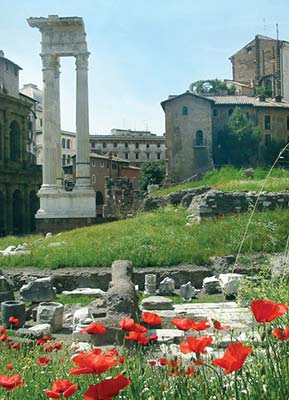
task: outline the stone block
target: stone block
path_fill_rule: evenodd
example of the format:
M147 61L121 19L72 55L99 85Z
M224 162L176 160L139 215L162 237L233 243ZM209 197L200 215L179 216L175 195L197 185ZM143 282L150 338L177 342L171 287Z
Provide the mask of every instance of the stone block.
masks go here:
M51 277L45 277L47 278L42 278L31 281L27 284L21 287L20 292L20 296L23 301L28 302L40 302L51 301L56 296L56 292L52 285L52 281Z
M39 324L43 323L47 323L51 325L51 332L56 332L62 329L63 325L63 319L64 307L61 303L51 302L43 302L39 304L37 314L37 323Z
M159 287L159 294L163 296L170 296L175 294L175 283L173 279L168 277L166 277L160 282Z
M141 308L147 310L173 310L174 308L172 300L165 297L159 296L149 296L151 297L144 298L141 303Z
M16 331L15 335L21 337L25 337L29 338L34 339L42 338L44 334L45 335L50 335L51 333L51 325L49 324L39 324L29 328L21 328Z

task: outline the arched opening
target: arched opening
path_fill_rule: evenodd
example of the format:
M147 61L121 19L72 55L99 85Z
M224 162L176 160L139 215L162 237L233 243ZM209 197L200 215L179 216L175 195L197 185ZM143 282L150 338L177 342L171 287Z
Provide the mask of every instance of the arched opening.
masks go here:
M97 191L95 196L96 208L96 215L100 217L102 217L103 213L103 196L101 192L99 191Z
M1 191L0 193L0 236L4 236L6 232L5 227L5 212L6 214L5 199L4 195Z
M196 141L195 139L196 146L203 146L204 144L204 136L203 131L199 130L196 133Z
M31 191L29 197L29 201L30 219L30 228L31 232L35 232L36 230L36 222L35 215L39 208L39 199L35 191Z
M187 106L183 106L182 111L182 115L188 115L188 107Z
M3 134L2 130L2 126L0 123L0 160L4 159L3 158L3 153L2 155L3 151L3 140L2 136Z
M20 160L21 154L21 139L20 128L18 122L14 120L10 125L10 160L15 161L16 161Z
M23 197L20 191L16 190L13 194L12 205L13 225L13 234L20 234L24 232L24 222Z

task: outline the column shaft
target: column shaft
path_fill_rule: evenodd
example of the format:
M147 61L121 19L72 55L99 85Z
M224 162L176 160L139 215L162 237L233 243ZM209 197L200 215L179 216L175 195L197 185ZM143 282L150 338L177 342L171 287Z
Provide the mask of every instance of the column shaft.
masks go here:
M89 154L90 150L89 145L89 115L88 111L89 107L88 100L88 57L89 53L76 55L76 133L76 189L87 188L91 189L90 178L90 159Z
M59 152L58 148L60 145L60 117L59 84L59 67L58 56L42 55L43 69L44 93L43 118L43 178L42 189L56 189L57 168L58 164L57 160Z

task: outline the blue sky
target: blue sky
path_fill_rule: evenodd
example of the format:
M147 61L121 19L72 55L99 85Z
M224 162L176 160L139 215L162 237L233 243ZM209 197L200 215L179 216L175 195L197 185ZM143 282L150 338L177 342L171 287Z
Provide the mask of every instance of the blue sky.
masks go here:
M202 0L65 0L57 1L15 0L11 3L7 2L1 4L0 47L7 57L22 67L20 84L33 82L42 88L42 78L40 54L40 32L27 24L26 19L31 16L37 17L55 14L62 16L80 16L84 19L87 35L88 48L91 53L89 64L90 132L95 135L109 133L112 128L139 129L147 128L158 135L164 133L164 115L159 103L169 95L181 93L188 89L190 83L199 79L232 78L231 64L228 58L249 41L258 33L276 38L276 23L279 23L279 38L289 41L289 0ZM61 58L61 87L62 129L75 130L75 73L74 60Z

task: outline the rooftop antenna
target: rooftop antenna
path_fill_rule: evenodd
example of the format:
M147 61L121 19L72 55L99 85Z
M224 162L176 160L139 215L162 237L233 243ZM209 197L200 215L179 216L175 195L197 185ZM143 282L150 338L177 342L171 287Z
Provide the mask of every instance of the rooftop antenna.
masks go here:
M276 31L277 41L279 41L279 30L278 23L276 23Z

